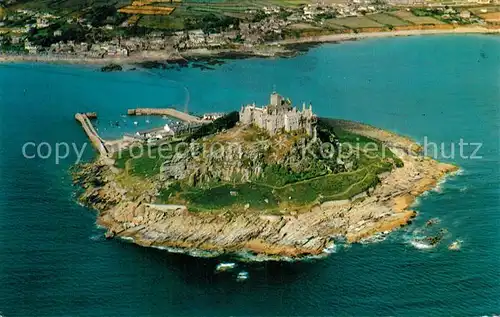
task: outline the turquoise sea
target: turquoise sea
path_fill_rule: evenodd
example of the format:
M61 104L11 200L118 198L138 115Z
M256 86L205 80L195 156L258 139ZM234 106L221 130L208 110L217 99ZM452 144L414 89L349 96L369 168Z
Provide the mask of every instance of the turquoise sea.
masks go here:
M22 64L0 65L0 316L173 316L206 315L395 315L489 316L500 313L500 38L492 36L460 35L377 39L318 46L303 55L290 59L260 59L230 60L212 70L184 69L101 73L92 67ZM193 112L228 111L252 101L262 105L274 88L298 103L310 101L318 115L362 121L407 135L419 141L444 142L447 156L452 142L482 143L478 159L462 158L456 149L455 157L442 160L458 164L462 171L419 199L414 207L420 213L415 222L378 243L340 248L326 259L291 263L239 263L235 271L215 274L215 266L226 259L201 259L102 238L103 231L95 227L95 213L75 203L75 192L68 170L75 158L74 154L57 165L52 155L49 159L25 159L22 154L22 144L47 142L53 148L57 142L75 142L79 147L88 140L73 118L74 112L97 111L100 115L98 128L105 137L114 137L125 131L161 123L161 118L141 118L136 125L121 117L127 108L176 106ZM432 230L447 229L445 238L435 249L420 249L411 243L428 219L437 217L440 221ZM463 241L461 251L449 251L447 246L457 238ZM241 269L249 273L249 280L237 282L235 276ZM472 155L473 147L464 147L463 156ZM85 159L93 157L93 151L89 146L85 152Z

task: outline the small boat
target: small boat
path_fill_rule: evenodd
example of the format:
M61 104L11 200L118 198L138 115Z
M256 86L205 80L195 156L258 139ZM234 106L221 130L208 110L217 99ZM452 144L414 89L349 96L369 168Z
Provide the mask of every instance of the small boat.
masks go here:
M239 272L236 278L237 281L242 281L247 280L249 276L248 272L244 271L240 271L242 272Z
M216 272L222 272L231 270L235 268L236 266L236 264L234 263L221 263L216 266Z
M448 246L448 249L454 251L459 251L461 246L461 242L458 240L455 241Z
M138 125L138 122L136 121L134 121L134 125Z

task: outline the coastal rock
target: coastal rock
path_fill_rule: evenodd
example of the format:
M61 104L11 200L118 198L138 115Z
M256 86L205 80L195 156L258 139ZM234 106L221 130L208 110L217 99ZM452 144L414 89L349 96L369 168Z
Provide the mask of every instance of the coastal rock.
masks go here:
M97 222L119 237L132 238L135 243L145 246L166 247L187 250L199 250L211 252L215 254L237 252L245 250L256 255L299 258L305 256L322 254L331 242L331 236L344 236L349 243L358 242L381 232L386 233L409 223L416 213L408 208L417 196L430 189L447 173L457 170L455 166L438 162L431 159L423 159L419 156L400 150L400 157L404 165L395 169L385 177L384 181L375 187L370 195L354 201L335 201L314 205L308 209L284 213L280 215L266 215L264 210L250 209L250 202L240 207L244 210L219 213L190 212L184 205L156 205L146 201L152 201L156 188L144 190L139 194L128 192L117 182L113 181L113 173L108 166L95 163L84 166L77 172L76 181L85 188L81 201L99 210ZM179 176L186 171L184 167L185 157L172 157L172 162L180 163L176 168L168 170L171 176ZM209 168L201 168L196 180L206 175L217 175ZM402 138L401 143L397 143L397 139L392 134L390 138L392 145L407 146L406 139ZM435 244L443 237L444 233L440 233L436 239L428 242ZM367 129L369 135L373 138L373 130ZM217 177L225 177L222 173Z

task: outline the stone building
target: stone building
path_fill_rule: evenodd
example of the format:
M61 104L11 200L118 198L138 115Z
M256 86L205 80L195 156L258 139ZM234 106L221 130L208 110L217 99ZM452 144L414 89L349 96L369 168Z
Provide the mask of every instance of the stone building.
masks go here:
M286 99L274 92L270 97L270 104L263 107L257 107L255 104L244 106L243 105L240 111L240 122L244 124L253 124L268 131L272 135L280 132L303 131L312 136L315 135L316 129L316 117L312 111L312 104L307 108L304 102L301 112L297 110L297 108L292 106L290 101Z

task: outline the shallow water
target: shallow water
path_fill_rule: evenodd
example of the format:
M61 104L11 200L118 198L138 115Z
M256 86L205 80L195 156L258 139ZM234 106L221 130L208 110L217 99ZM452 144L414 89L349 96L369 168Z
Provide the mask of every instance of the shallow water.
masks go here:
M194 69L103 74L90 67L18 64L0 66L0 316L14 316L223 315L491 315L500 312L499 231L500 183L499 104L500 37L475 36L439 36L379 39L320 46L301 56L291 59L254 59L230 61L212 71ZM119 121L128 108L174 106L196 112L229 111L249 102L264 103L273 87L296 103L311 101L318 115L358 120L410 136L419 141L446 142L448 155L450 142L481 142L480 159L449 158L443 160L459 164L463 171L420 198L415 208L419 213L415 223L377 243L339 248L326 259L297 263L238 263L238 270L215 274L216 264L232 259L199 259L155 249L142 248L129 243L100 239L101 230L95 227L95 214L75 203L75 189L67 171L76 155L56 166L54 159L23 159L21 149L25 142L76 142L79 147L86 142L85 136L73 119L74 112L97 111L99 115L98 129L105 137L115 137L126 131L162 124L164 119L140 118L137 127L129 120L118 128L109 123ZM440 218L434 229L447 228L444 241L432 249L416 249L411 242L428 219ZM458 239L463 240L460 251L449 251L447 245ZM235 281L239 271L249 272L249 278L242 282ZM91 148L84 152L86 160L94 156ZM464 154L470 155L475 148L467 148Z

